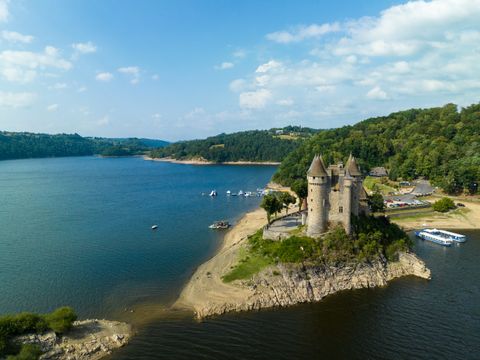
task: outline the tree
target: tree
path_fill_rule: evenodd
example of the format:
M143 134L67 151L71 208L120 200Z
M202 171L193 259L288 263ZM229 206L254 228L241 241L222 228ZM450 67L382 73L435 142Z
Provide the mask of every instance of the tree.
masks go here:
M444 213L449 211L450 210L455 208L456 207L452 199L448 198L449 197L445 197L435 202L432 207L434 211L440 212Z
M374 212L383 212L385 208L383 196L378 192L374 192L371 196L368 197L368 203L371 211Z
M278 194L278 198L283 208L285 208L288 215L288 209L290 205L295 203L296 202L296 198L288 192L281 192Z
M272 223L271 222L271 216L279 211L283 208L283 204L275 194L268 194L263 197L261 204L259 205L266 211L267 215L268 224Z
M304 199L308 196L308 184L306 180L304 179L298 179L292 184L291 188L295 193L297 196L299 200L299 212L300 210L301 212Z

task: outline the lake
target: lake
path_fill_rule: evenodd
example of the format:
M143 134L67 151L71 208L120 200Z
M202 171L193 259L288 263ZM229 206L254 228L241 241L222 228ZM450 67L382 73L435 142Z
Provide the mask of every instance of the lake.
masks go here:
M222 241L222 233L208 229L208 224L224 218L234 222L245 212L258 206L260 198L226 197L225 191L252 190L265 186L276 168L263 166L193 166L145 161L139 158L106 159L91 157L73 158L0 161L0 314L27 310L43 312L65 304L73 306L81 317L122 318L125 309L154 304L160 308L174 300L196 267L212 255ZM130 345L113 354L112 359L305 359L337 358L360 359L477 359L480 352L480 265L480 231L463 231L469 238L467 243L449 248L415 239L415 250L432 271L432 281L409 277L395 280L386 287L343 292L315 304L304 304L288 308L226 315L201 322L194 321L190 314L169 314L152 320L139 328ZM202 194L216 188L220 195L213 199ZM153 223L159 226L157 231L150 230Z

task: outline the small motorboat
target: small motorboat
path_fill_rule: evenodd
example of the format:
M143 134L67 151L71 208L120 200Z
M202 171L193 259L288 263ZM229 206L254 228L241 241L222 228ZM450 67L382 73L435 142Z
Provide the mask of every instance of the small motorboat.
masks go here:
M231 195L231 191L229 189L226 193L227 196L230 196Z
M212 197L218 196L217 195L217 191L216 190L212 190L210 194L208 195Z
M152 230L156 230L158 227L158 225L152 225L151 228Z
M230 227L230 225L228 221L217 221L215 222L208 227L211 229L226 229Z

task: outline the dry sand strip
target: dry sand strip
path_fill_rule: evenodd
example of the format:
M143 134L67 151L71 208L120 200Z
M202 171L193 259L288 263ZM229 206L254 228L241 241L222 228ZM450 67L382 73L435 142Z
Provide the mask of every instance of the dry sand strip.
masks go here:
M173 163L177 164L194 165L255 165L276 166L280 165L280 162L266 161L261 162L243 161L229 161L220 163L214 162L199 158L190 159L188 160L179 160L172 158L168 157L162 158L152 158L147 156L143 156L144 160Z
M225 303L236 302L240 302L254 293L251 290L243 287L234 286L223 282L221 277L231 269L238 261L238 252L249 236L267 223L266 215L264 209L257 209L244 215L242 219L225 235L223 243L221 247L214 257L199 267L183 290L179 298L172 307L177 308L186 308L193 309L195 312L208 306L210 307L221 306Z

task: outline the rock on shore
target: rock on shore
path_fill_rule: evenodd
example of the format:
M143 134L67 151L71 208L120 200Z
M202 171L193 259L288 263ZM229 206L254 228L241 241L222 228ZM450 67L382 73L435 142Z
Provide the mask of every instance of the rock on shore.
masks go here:
M52 331L39 335L35 334L19 336L13 340L19 344L35 344L39 346L44 354L39 359L66 360L96 360L112 353L112 351L127 344L132 335L132 330L130 325L121 322L92 319L90 320L76 321L72 329L66 334L62 336L58 336Z
M430 270L425 266L424 262L411 253L401 253L397 262L388 262L384 259L380 259L375 262L336 266L301 265L281 264L264 270L249 281L238 281L231 286L246 288L250 290L244 298L220 302L216 301L208 302L199 307L195 307L197 318L203 318L232 311L242 311L292 305L302 303L319 301L328 295L344 290L385 286L391 279L409 275L417 276L426 279L431 279Z

